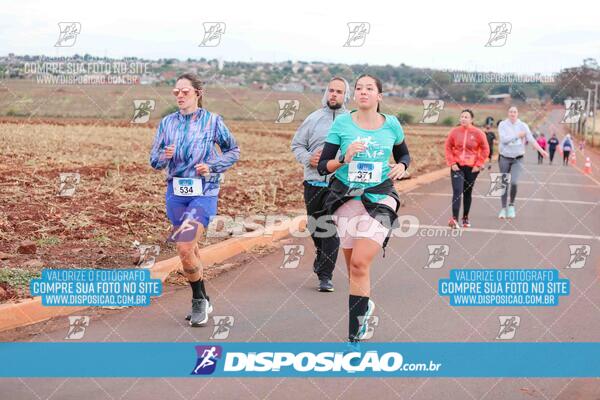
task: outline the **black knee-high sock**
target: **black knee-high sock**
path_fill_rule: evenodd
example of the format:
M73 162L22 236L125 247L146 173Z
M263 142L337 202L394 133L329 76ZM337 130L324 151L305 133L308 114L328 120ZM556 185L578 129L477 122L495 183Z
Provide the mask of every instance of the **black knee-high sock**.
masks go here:
M204 280L200 279L194 282L189 282L193 292L193 298L196 299L201 299L203 298L209 300L209 298L206 293L206 290L204 284Z
M515 200L517 192L517 185L513 184L511 184L510 190L511 188L510 196L510 200L509 205L514 205Z
M368 309L368 305L369 297L351 295L350 293L349 298L349 339L354 339L358 332L359 328L359 317L365 315Z
M207 292L205 288L204 280L201 280L201 287L204 298L207 298L205 299L209 300L209 295L208 297Z

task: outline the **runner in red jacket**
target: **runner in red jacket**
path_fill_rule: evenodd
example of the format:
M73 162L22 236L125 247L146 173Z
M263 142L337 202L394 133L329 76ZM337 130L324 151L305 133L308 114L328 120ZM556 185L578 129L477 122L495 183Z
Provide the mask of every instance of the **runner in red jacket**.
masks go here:
M451 167L451 179L453 192L452 201L452 217L449 222L450 228L458 228L458 222L461 199L461 195L463 198L464 206L462 224L463 227L471 227L468 216L471 204L472 190L477 176L489 155L489 147L486 136L481 130L472 125L474 115L471 110L466 109L461 112L460 119L460 124L449 132L445 145L445 149L447 165Z

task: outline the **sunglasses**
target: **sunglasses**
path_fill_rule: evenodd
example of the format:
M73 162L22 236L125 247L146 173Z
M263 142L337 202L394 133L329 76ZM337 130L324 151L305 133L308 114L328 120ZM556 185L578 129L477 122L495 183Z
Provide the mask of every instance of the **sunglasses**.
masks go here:
M197 90L192 87L183 87L185 88L178 89L176 88L172 90L172 92L174 96L178 96L181 92L184 96L187 96L190 92L195 91Z

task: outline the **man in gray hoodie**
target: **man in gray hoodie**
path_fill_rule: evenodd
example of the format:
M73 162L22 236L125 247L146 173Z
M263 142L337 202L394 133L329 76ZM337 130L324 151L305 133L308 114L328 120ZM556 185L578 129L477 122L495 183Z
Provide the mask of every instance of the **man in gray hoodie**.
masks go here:
M334 229L317 229L314 214L323 209L323 203L328 191L328 183L331 175L321 176L316 169L327 134L337 115L347 113L346 105L350 96L350 88L348 82L340 77L334 77L330 81L322 99L322 107L312 113L306 118L298 129L292 141L291 148L296 158L304 167L304 196L309 222L308 227L316 249L316 257L312 268L319 278L318 290L324 292L330 292L334 291L332 279L339 247L339 240ZM335 233L331 234L322 234L326 231Z

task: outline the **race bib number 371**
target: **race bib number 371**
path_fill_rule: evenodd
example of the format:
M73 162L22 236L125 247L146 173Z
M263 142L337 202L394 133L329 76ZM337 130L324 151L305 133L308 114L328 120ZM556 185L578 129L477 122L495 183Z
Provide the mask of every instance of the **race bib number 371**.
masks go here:
M175 195L180 196L200 196L203 194L202 189L202 180L195 178L173 178L173 190Z
M348 177L349 181L353 182L368 183L380 183L382 174L382 162L373 162L353 161L349 164Z

